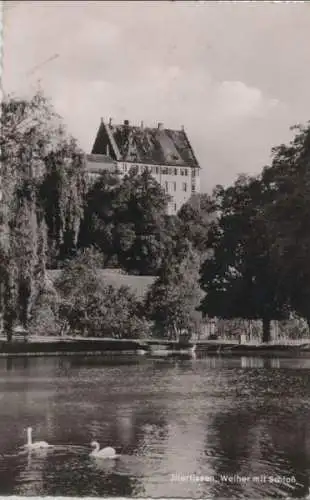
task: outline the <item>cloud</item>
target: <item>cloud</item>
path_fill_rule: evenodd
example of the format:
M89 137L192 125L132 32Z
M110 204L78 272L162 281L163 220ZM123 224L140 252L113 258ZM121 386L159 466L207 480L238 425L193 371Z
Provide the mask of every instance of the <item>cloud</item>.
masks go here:
M279 104L278 99L264 97L262 91L257 88L247 86L244 82L238 81L223 81L218 87L215 92L214 109L219 118L222 117L243 119L248 117L265 115L276 106Z

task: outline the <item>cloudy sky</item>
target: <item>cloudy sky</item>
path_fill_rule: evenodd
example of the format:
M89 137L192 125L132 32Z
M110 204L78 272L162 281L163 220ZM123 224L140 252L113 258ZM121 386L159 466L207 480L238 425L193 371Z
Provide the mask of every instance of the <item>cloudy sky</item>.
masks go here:
M101 116L119 123L128 118L131 123L155 126L162 121L167 128L179 128L184 125L203 170L202 181L203 190L209 190L217 183L230 183L239 172L256 173L270 161L270 150L272 146L288 141L291 137L290 126L310 120L310 3L228 2L125 2L57 1L15 2L7 1L4 22L3 86L5 93L25 94L34 91L39 82L62 116L70 131L78 140L86 152L90 152Z

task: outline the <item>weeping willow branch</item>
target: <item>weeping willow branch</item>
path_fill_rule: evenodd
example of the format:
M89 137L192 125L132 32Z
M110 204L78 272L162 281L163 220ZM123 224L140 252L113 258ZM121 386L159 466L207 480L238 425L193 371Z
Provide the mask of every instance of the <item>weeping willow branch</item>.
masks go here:
M12 330L16 322L20 323L26 328L30 322L32 308L39 290L44 282L49 244L48 240L57 242L54 254L58 257L69 252L76 244L82 212L84 191L83 156L73 139L67 137L65 130L49 101L40 92L28 101L10 97L1 102L1 114L0 121L2 132L0 139L1 181L0 220L0 277L1 305L4 327L8 340L12 339Z

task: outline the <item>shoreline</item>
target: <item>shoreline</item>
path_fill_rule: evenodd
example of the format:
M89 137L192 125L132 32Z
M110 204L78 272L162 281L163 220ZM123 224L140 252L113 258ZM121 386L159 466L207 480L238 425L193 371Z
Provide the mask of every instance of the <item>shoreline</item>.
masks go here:
M152 357L185 356L193 357L197 355L240 356L277 356L310 357L310 342L297 344L240 344L233 342L210 341L206 340L185 342L170 341L153 339L124 339L56 338L51 337L43 339L30 338L26 341L20 340L9 343L5 340L0 341L0 357L11 356L72 356L76 355L93 356L112 355L110 356L133 355Z

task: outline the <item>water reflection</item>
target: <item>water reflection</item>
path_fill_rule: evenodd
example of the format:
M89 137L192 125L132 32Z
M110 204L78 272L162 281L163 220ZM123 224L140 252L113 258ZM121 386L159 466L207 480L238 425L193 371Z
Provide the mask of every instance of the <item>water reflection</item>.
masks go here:
M310 404L309 359L232 358L216 356L202 359L174 359L156 360L132 358L119 362L97 358L90 361L84 358L27 358L27 363L21 358L0 358L0 425L5 431L0 434L0 494L43 495L178 497L182 498L262 498L287 495L298 498L305 494L309 486L310 462ZM25 427L33 426L36 440L45 440L56 446L42 453L23 453L20 447L25 441ZM122 457L114 462L98 461L89 456L92 439L99 441L102 446L114 446ZM292 483L285 482L284 478L295 478Z

